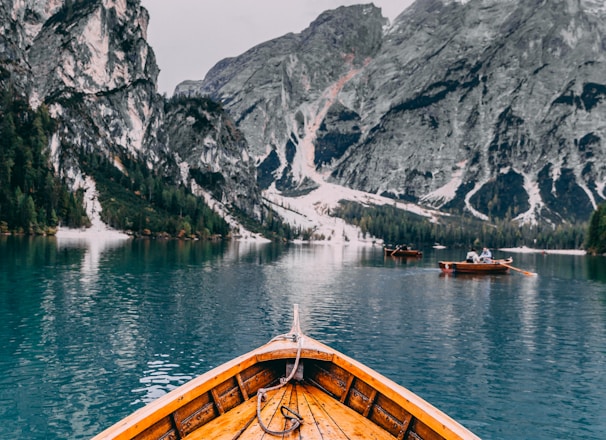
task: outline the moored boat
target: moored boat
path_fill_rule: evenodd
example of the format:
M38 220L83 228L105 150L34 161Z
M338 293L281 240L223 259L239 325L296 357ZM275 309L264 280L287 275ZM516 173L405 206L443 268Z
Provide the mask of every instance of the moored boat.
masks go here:
M406 246L394 246L396 247L388 246L384 246L384 256L403 257L422 257L423 253L419 250L412 249Z
M355 360L303 334L299 327L298 309L295 304L293 326L288 334L278 336L262 346L198 377L133 413L96 436L93 440L110 439L255 439L271 437L317 439L480 439L451 418L410 391Z
M439 261L439 266L442 271L446 273L484 274L498 274L507 273L511 268L509 265L513 262L513 258L510 257L506 259L495 259L488 262L476 262L478 263L463 261L458 262L446 261Z

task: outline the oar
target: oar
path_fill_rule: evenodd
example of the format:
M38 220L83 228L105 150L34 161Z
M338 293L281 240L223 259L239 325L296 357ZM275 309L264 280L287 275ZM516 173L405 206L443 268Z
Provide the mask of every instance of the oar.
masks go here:
M512 266L504 263L497 263L508 268L522 273L529 276L535 276L538 274L533 272L523 270Z
M399 245L397 246L396 246L394 250L391 252L390 256L392 256L402 247Z

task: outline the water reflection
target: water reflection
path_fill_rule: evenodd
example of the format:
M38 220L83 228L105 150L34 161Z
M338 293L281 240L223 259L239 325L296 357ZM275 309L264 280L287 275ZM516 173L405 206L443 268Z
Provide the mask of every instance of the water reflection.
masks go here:
M170 362L170 355L166 354L159 354L155 356L159 359L154 361L149 361L147 365L148 369L144 371L145 376L140 379L140 383L145 386L131 391L137 395L141 395L141 401L137 400L132 403L136 405L140 402L144 404L149 403L165 394L169 391L185 383L193 378L192 376L179 373L180 365L176 364Z
M411 389L477 432L483 439L516 438L566 438L581 432L584 438L599 438L606 430L606 422L601 416L606 410L606 296L599 274L589 278L591 260L567 256L519 255L515 266L540 273L536 278L519 274L478 276L442 276L436 259L457 259L455 252L426 253L421 261L405 264L384 258L381 249L330 246L130 240L119 246L57 245L56 240L16 239L0 241L0 311L3 317L0 334L0 434L36 439L88 438L126 414L190 379L263 343L290 328L293 302L300 304L302 328L307 334L333 346Z
M82 235L80 236L60 236L56 237L56 241L58 250L74 248L86 249L82 262L80 271L82 283L89 286L95 283L99 274L99 267L101 256L105 251L123 246L130 240L127 236L107 236Z
M586 277L592 280L601 282L606 283L606 258L603 256L587 256L584 260L586 267Z

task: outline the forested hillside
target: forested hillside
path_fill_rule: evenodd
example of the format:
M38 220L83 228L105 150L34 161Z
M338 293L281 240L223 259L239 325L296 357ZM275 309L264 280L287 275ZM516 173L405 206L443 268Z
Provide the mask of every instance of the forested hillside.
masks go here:
M0 98L0 233L55 234L57 226L77 228L90 226L83 197L83 190L69 191L66 183L57 177L49 156L49 139L56 127L46 107L42 105L34 112L23 99L14 95L11 90L1 90ZM121 171L100 155L92 153L81 158L84 171L95 179L102 208L102 219L112 227L139 235L152 235L164 233L173 236L195 236L206 238L216 235L227 236L230 228L222 217L211 211L201 198L194 196L188 189L174 184L146 168L141 162L122 160L125 172Z
M341 204L334 214L360 227L362 233L381 238L387 243L398 244L410 244L417 247L429 246L437 242L450 247L487 246L494 248L527 246L542 249L577 249L582 247L586 231L586 224L560 225L554 228L548 225L538 226L526 225L520 226L510 221L501 221L497 220L493 223L482 222L470 216L454 216L444 219L439 223L431 223L426 218L402 211L391 206L366 207L356 203L346 202ZM606 215L603 220L604 228L604 236L606 239Z
M83 188L71 192L66 181L59 177L51 162L49 141L58 127L44 104L33 111L24 99L8 87L0 90L0 233L14 233L36 235L53 235L59 226L77 228L90 226L90 220L87 216ZM227 237L233 232L225 219L209 207L202 198L193 194L190 188L155 169L150 169L141 158L124 154L114 156L113 162L99 152L80 153L78 160L83 174L93 177L102 209L100 218L111 227L131 233L136 236L168 236L184 238L198 238ZM246 213L234 210L241 224L245 224L248 229L275 239L294 239L294 231L277 217L265 211L261 219L251 219ZM199 185L215 189L212 184L199 181Z
M54 233L56 227L61 224L71 227L89 226L89 222L84 209L81 192L70 192L62 181L56 177L48 156L48 140L54 128L54 124L45 106L40 106L36 111L32 111L24 100L14 97L11 90L0 90L0 231L4 233L11 231L20 233L37 234Z

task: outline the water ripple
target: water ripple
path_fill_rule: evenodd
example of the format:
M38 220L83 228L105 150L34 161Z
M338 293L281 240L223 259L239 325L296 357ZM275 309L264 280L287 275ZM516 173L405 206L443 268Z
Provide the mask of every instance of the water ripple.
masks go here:
M88 249L47 247L41 240L0 252L0 405L0 435L33 439L87 439L120 418L200 374L259 345L290 328L293 303L299 303L303 331L375 369L420 395L478 433L484 440L510 438L550 439L577 436L600 439L606 430L606 292L596 261L585 270L583 260L561 256L517 256L516 265L541 273L539 277L525 277L520 274L496 277L444 277L437 269L435 254L410 263L384 260L379 248L375 251L315 246L278 247L212 247L208 244L136 242L87 256Z

